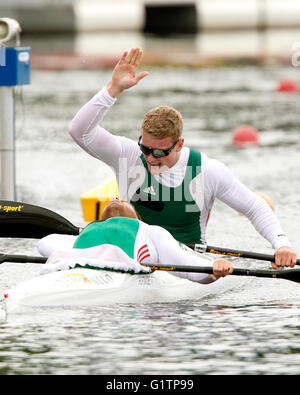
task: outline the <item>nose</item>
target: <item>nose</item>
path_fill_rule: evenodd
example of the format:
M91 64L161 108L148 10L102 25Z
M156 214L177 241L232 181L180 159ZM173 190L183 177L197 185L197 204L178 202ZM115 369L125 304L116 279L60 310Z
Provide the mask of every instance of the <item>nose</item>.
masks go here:
M146 156L147 161L153 161L151 160L157 161L157 158L153 156L153 155L151 152L150 154Z
M118 197L113 197L115 198L112 198L110 202L109 203L109 204L114 203L115 203L121 204L122 203Z

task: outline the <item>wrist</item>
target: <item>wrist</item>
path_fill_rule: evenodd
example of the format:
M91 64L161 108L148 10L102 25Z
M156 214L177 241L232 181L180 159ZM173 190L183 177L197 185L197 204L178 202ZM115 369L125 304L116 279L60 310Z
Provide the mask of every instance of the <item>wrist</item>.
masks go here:
M121 92L122 94L123 89L122 89L118 86L114 85L112 81L110 81L106 86L107 90L109 94L112 98L116 98Z

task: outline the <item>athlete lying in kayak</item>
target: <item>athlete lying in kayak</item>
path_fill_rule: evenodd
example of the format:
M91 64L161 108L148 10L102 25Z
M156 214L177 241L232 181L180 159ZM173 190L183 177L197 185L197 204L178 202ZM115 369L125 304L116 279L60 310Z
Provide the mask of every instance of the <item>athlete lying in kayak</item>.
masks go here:
M96 221L89 224L83 229L79 236L61 235L55 234L47 236L40 240L38 244L38 249L41 254L48 257L47 264L57 264L67 258L75 259L82 258L98 259L115 262L125 262L129 265L138 263L142 265L144 263L168 265L173 264L203 266L213 266L213 274L171 272L176 276L200 283L207 284L232 273L234 269L231 262L219 258L214 261L206 255L198 255L190 249L179 244L168 231L161 227L154 225L149 225L141 221L134 207L130 203L115 198L105 208L102 215L102 221Z

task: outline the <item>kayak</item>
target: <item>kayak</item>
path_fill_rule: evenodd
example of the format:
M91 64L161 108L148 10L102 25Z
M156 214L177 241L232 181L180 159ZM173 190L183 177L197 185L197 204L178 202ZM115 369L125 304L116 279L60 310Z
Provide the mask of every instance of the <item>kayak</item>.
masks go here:
M202 298L211 293L214 284L205 285L180 278L170 273L158 270L148 274L138 274L126 273L110 270L105 270L82 268L73 268L73 269L57 271L35 277L19 284L10 289L3 291L2 298L6 312L37 306L93 306L117 303L146 303L169 302L181 300Z

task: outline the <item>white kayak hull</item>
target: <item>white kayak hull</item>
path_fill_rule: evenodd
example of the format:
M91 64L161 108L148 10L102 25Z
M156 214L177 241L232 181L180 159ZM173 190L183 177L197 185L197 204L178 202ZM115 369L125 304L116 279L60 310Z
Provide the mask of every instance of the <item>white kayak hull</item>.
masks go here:
M76 268L74 269L59 271L39 276L18 285L8 290L4 291L3 295L5 306L7 312L20 308L39 306L58 306L101 305L115 303L140 303L169 302L181 300L200 298L207 296L213 292L215 283L207 285L200 284L179 278L169 273L161 271L156 271L150 274L133 274L104 270L97 270L82 268Z

